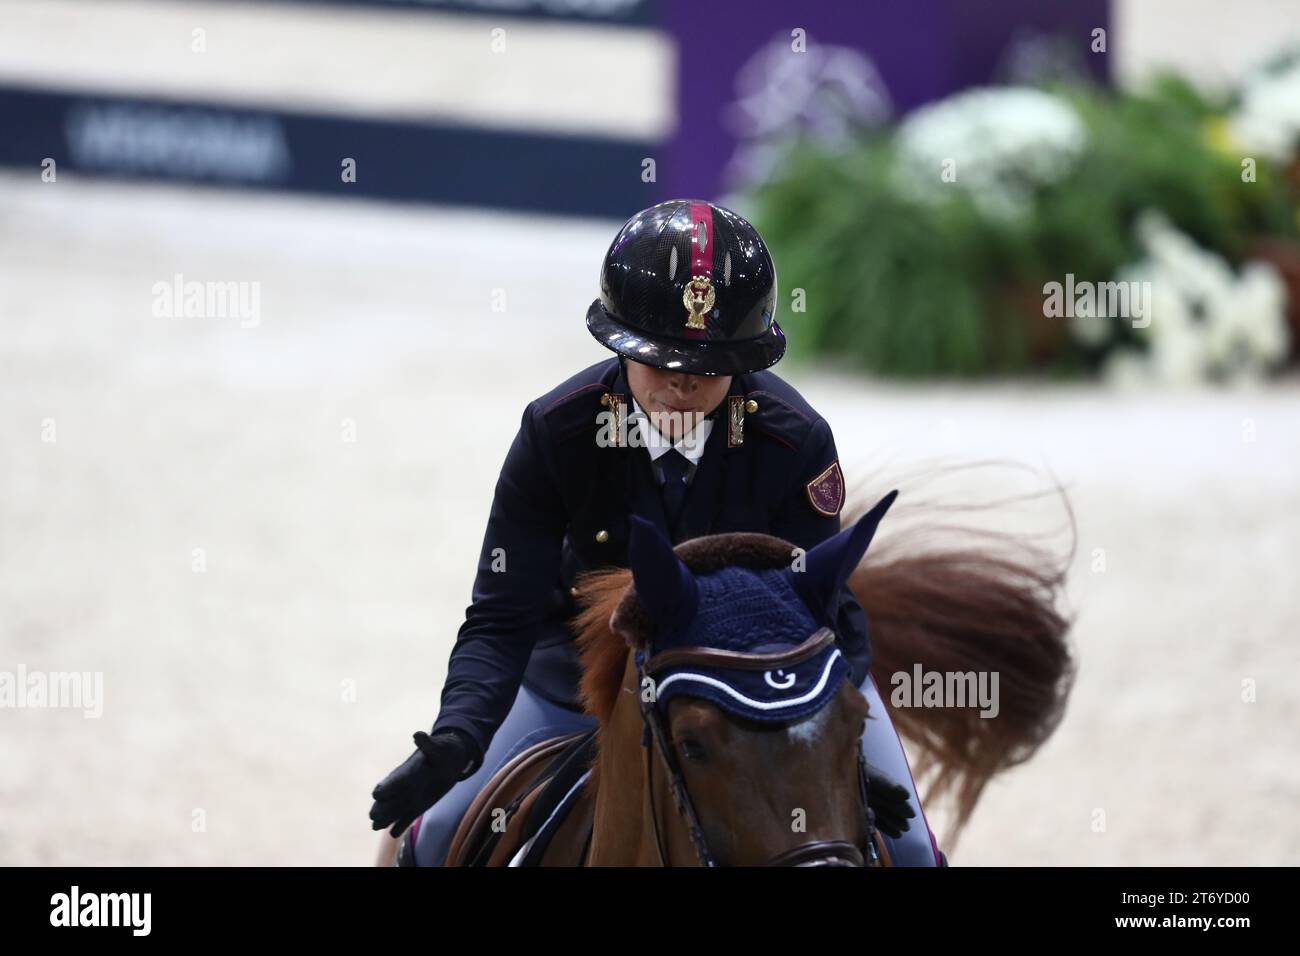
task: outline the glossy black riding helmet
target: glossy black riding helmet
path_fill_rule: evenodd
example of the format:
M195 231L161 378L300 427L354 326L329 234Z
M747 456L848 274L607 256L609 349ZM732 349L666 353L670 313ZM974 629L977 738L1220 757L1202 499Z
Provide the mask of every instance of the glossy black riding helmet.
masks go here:
M638 213L624 224L609 247L601 270L600 295L587 311L587 326L594 337L608 348L626 358L663 369L702 375L733 375L757 371L774 365L786 351L786 338L774 319L777 290L776 272L765 243L751 224L728 209L700 200L669 200Z

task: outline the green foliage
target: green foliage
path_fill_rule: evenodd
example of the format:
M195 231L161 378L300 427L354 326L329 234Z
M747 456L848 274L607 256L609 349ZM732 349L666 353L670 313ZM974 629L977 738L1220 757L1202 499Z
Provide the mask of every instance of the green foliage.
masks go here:
M829 152L807 142L794 146L775 177L747 198L752 217L774 251L782 284L781 315L797 354L812 353L882 375L902 377L963 377L1037 369L1066 375L1086 369L1099 357L1080 350L1060 328L1042 336L1042 285L1073 273L1077 280L1105 281L1142 255L1132 225L1142 210L1159 209L1200 244L1239 262L1254 235L1295 235L1295 208L1282 174L1260 160L1255 183L1242 182L1241 159L1216 140L1217 107L1179 79L1166 76L1141 96L1081 87L1056 90L1079 112L1088 132L1084 154L1052 185L1039 189L1022 215L1002 216L982 211L964 189L938 181L922 196L902 181L901 159L889 134L865 139L846 150ZM806 312L792 312L789 306L795 288L806 291Z

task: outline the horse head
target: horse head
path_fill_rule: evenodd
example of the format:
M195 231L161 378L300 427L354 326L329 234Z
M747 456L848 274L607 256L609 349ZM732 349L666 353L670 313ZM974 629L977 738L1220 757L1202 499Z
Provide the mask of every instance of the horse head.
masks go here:
M859 749L869 705L848 678L849 668L836 644L834 628L847 579L863 558L879 522L897 495L891 493L853 525L805 553L776 537L750 533L722 534L685 542L674 549L654 526L634 516L629 546L630 574L605 578L605 601L597 600L582 629L585 700L601 726L591 863L861 865L878 857Z

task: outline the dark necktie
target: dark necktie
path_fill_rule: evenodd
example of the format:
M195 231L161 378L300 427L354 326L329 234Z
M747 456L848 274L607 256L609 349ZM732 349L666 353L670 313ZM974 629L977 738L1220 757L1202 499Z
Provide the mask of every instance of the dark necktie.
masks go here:
M662 491L663 502L670 530L675 527L680 516L687 489L687 478L690 468L690 462L674 448L664 453L658 460L664 480Z

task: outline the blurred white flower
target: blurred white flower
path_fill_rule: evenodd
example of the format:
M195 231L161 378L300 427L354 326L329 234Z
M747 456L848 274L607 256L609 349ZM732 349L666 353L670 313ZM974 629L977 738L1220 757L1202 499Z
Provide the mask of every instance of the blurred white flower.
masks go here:
M1207 342L1196 334L1180 334L1164 335L1152 348L1149 354L1149 366L1155 380L1163 384L1175 386L1187 386L1199 383L1206 379L1209 365ZM1190 326L1183 326L1184 330L1190 332Z
M1244 380L1259 378L1286 361L1290 342L1285 316L1286 289L1275 268L1264 262L1248 262L1237 275L1223 257L1202 248L1172 226L1161 213L1145 213L1135 226L1148 257L1124 272L1124 278L1151 283L1150 324L1135 331L1147 341L1146 373L1153 381L1178 385L1211 379ZM1134 354L1118 351L1103 371L1110 381L1129 381L1139 374L1134 367Z
M1238 326L1249 343L1251 351L1271 365L1281 364L1288 358L1290 346L1290 331L1284 317L1288 303L1285 282L1275 267L1268 263L1251 261L1244 266L1242 271L1240 304L1241 316Z
M1176 229L1164 214L1158 211L1148 210L1137 217L1134 227L1139 242L1148 255L1150 264L1159 268L1164 277L1173 280L1173 285L1185 295L1198 293L1208 295L1223 291L1231 284L1233 277L1231 268L1225 260L1202 249L1189 237Z
M1027 210L1035 189L1063 178L1086 146L1087 131L1077 112L1061 97L1028 87L981 88L961 93L915 111L900 124L897 137L903 187L918 198L942 198L945 187L965 189L986 213L999 216L1016 215ZM942 177L947 169L956 177L947 182Z
M1113 318L1098 310L1095 297L1083 303L1075 302L1069 321L1070 331L1075 340L1091 348L1101 347L1111 337Z
M1281 163L1290 162L1300 148L1300 56L1280 68L1261 70L1250 78L1243 87L1239 106L1229 119L1229 128L1234 138L1247 155L1259 155Z

